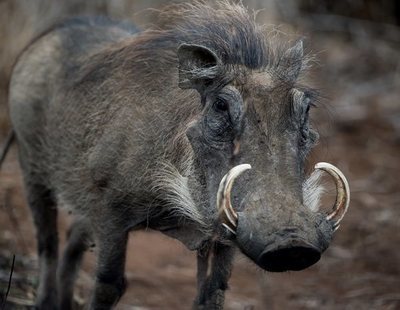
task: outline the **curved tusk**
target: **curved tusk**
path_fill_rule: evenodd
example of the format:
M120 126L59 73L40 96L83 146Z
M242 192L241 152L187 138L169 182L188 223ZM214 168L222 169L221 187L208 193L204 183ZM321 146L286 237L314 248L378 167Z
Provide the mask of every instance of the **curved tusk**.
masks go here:
M236 166L230 170L222 179L219 185L217 196L217 207L220 213L224 212L226 219L230 222L221 224L233 233L235 233L234 229L235 229L237 225L237 221L238 217L236 212L233 208L231 204L231 191L234 181L240 174L252 167L248 164L242 164Z
M339 227L339 222L342 220L348 209L350 200L350 192L349 185L346 178L342 172L338 168L331 164L324 162L320 162L315 165L315 169L319 169L324 171L331 175L335 181L337 192L336 200L335 204L331 213L327 215L326 219L331 220L335 218L334 228L335 232Z

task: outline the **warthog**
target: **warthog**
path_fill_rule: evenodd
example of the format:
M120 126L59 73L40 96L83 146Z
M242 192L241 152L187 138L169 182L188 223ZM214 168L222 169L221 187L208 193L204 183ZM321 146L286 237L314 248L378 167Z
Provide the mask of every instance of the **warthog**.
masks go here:
M198 294L193 308L222 309L236 247L264 270L278 272L303 269L317 262L328 245L348 206L349 200L348 184L340 171L328 163L319 163L309 178L305 177L305 159L319 136L309 125L309 110L315 103L316 92L298 82L308 63L301 41L286 47L272 42L242 5L223 1L212 5L201 2L173 5L160 12L155 27L142 32L133 26L100 18L75 18L52 28L34 41L19 58L14 68L10 85L10 113L17 142L27 197L37 229L40 275L37 302L39 308L71 309L74 279L84 252L93 242L96 246L98 259L95 285L89 309L107 309L115 305L125 289L124 270L128 233L133 229L148 228L160 231L179 240L188 248L198 252ZM337 199L329 216L318 210L320 189L318 178L321 168L333 176L337 186ZM67 206L76 217L62 258L58 264L57 205Z

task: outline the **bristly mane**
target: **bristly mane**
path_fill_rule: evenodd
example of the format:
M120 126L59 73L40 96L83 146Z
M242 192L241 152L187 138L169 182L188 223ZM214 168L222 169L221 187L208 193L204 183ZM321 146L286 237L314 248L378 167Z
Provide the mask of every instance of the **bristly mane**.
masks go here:
M136 44L136 52L141 51L139 58L152 59L163 58L163 62L175 62L177 48L182 43L202 45L212 50L221 60L224 65L237 65L262 71L267 69L274 71L276 75L285 74L297 63L302 63L301 68L306 69L310 60L308 55L298 55L298 59L284 60L284 56L291 43L287 36L272 30L267 31L266 27L256 23L256 13L248 10L241 1L222 0L218 1L196 0L192 2L170 5L158 12L155 17L156 23L149 29L140 35Z
M203 45L214 51L220 58L224 64L244 65L249 68L254 69L265 67L268 63L268 49L262 27L255 23L255 14L249 14L247 9L241 4L236 4L229 1L217 1L213 3L209 1L194 1L196 2L171 5L159 13L154 29L159 30L160 40L167 44L169 43L175 45L182 43L187 43Z
M109 71L105 70L105 66L110 65L115 68L113 64L125 67L129 66L136 74L140 74L143 82L154 84L154 74L158 77L158 81L169 82L159 76L176 66L177 50L181 43L202 45L212 50L221 60L225 66L241 66L262 71L267 70L272 70L278 75L277 69L282 71L282 66L290 67L295 63L302 63L302 70L307 66L307 57L302 56L298 59L292 59L286 66L282 61L284 54L288 47L288 37L282 38L274 33L267 33L265 27L257 24L255 20L256 15L243 6L242 2L235 2L228 0L214 1L196 0L194 2L169 5L156 13L154 18L155 22L150 28L135 36L118 44L114 44L87 62L81 76L85 79L88 73L95 71L96 78ZM101 62L102 68L97 67Z

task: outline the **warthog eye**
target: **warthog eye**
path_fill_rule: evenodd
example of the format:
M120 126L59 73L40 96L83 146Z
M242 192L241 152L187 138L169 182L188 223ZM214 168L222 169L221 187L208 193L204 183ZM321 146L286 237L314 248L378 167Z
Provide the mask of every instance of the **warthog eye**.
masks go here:
M207 140L211 142L218 143L232 142L234 140L235 136L242 128L241 123L242 109L243 103L241 95L237 89L231 86L226 86L216 94L210 94L207 100L207 107L205 110L204 123L204 133Z
M224 112L228 111L229 107L229 103L222 99L217 99L214 103L213 108L218 112Z

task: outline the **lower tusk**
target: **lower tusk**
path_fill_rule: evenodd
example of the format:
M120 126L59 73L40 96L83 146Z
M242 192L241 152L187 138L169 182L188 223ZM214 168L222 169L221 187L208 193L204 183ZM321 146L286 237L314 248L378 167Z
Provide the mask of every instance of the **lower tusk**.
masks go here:
M223 223L222 224L223 228L224 227L230 232L235 235L236 235L236 231L228 226L227 224Z
M324 171L331 175L335 181L337 192L336 200L335 204L331 213L327 215L326 220L335 220L334 227L335 232L339 228L339 224L341 220L342 220L348 209L350 200L350 192L349 185L346 178L342 172L338 168L331 164L323 162L315 164L315 169L319 169Z
M231 204L231 190L234 182L237 177L246 170L251 169L251 166L248 164L242 164L237 166L236 166L229 171L222 179L219 185L219 188L217 194L217 207L220 213L223 213L228 221L228 223L223 222L223 226L233 233L235 233L234 229L236 228L238 216L236 212L233 208Z
M220 213L224 213L227 220L230 222L224 225L228 227L227 224L230 224L234 229L236 226L237 219L237 215L236 213L233 209L226 206L227 204L225 194L227 183L227 177L229 173L228 174L224 176L220 183L217 195L217 207ZM230 196L229 194L228 197Z

